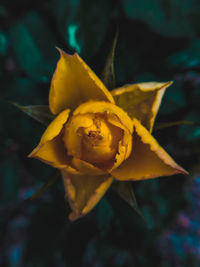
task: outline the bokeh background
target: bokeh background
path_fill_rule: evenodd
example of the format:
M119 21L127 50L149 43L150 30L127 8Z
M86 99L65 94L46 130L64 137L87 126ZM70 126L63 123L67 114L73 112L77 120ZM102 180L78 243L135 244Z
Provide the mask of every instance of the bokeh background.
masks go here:
M200 127L196 125L183 125L169 128L154 132L161 145L186 169L190 172L190 176L176 176L132 183L141 210L148 222L148 226L131 207L110 190L93 211L87 216L73 223L68 220L69 208L64 198L64 192L61 181L57 183L33 201L26 200L48 180L55 173L52 168L33 159L28 159L27 155L36 146L45 127L7 103L6 99L25 105L38 104L48 104L48 92L51 78L59 56L55 46L59 47L70 53L77 51L94 70L97 74L101 74L115 34L119 32L115 61L116 79L117 86L129 83L157 80L162 81L174 80L174 84L166 93L157 119L158 123L181 120L199 121L200 107L200 1L195 0L44 0L0 0L0 147L0 266L5 267L94 267L112 266L117 267L134 266L141 267L169 267L200 266L200 138Z

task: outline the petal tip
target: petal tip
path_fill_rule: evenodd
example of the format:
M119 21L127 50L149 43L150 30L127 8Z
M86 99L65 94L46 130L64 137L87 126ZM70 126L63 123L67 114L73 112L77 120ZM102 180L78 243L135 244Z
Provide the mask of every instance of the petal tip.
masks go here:
M175 162L173 163L175 164L170 165L173 169L173 173L171 175L181 174L184 175L189 175L189 172L187 171Z
M67 53L63 50L57 46L56 45L56 49L59 51L60 55L60 56L65 55L70 56L68 57L72 57L77 53L72 54L72 55Z
M175 81L169 81L165 83L166 88L167 87L171 86L174 82Z
M169 87L175 82L173 81L166 81L168 82L164 82L160 83L160 87L156 89L159 91L162 89L166 89L165 90Z
M29 153L27 157L30 158L36 158L35 154L36 154L39 148L38 145L33 151Z
M30 158L34 157L31 155L34 153L30 152L32 153L29 153L27 157Z
M73 213L70 213L68 217L71 222L73 222L79 218L80 217Z
M68 217L71 222L73 222L84 216L84 215L86 215L81 212L76 211L72 211L69 215Z
M60 55L60 57L61 57L67 53L63 52L65 51L60 48L56 46L56 48L58 51Z
M57 46L55 47L61 54L63 51L63 50Z
M181 167L179 165L178 168L176 169L177 173L176 171L177 174L189 175L190 173Z

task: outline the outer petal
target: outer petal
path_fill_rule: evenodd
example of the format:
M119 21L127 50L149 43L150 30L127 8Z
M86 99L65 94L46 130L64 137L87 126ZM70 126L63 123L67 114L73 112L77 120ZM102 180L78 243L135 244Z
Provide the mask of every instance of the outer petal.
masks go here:
M159 109L160 104L166 88L170 86L172 82L161 83L157 82L147 82L145 83L141 83L129 85L111 91L112 95L113 95L117 105L121 107L128 113L131 118L137 118L151 133L155 118Z
M59 48L60 55L60 59L57 64L57 67L54 74L52 79L49 97L49 103L50 109L54 115L67 108L74 109L83 102L85 102L91 99L96 100L101 100L108 101L114 104L114 100L112 96L101 81L96 75L78 55L79 54L69 55L60 49Z
M58 115L51 123L46 130L43 135L38 146L29 154L29 157L33 157L38 159L57 168L61 168L66 167L67 161L67 157L65 149L60 134L61 131L68 118L70 110L68 109L69 110L65 110Z
M71 206L72 212L69 216L70 220L75 220L82 216L83 216L89 212L99 201L103 196L113 181L113 178L108 175L100 176L93 176L87 175L81 176L69 174L64 170L61 171L65 189L66 191L66 195L68 198L70 206Z
M116 169L110 173L119 180L140 180L154 178L161 176L167 176L180 173L187 174L185 170L178 165L176 163L165 151L157 142L146 129L146 128L142 126L138 120L134 119L133 122L134 122L133 145L132 152L129 158Z

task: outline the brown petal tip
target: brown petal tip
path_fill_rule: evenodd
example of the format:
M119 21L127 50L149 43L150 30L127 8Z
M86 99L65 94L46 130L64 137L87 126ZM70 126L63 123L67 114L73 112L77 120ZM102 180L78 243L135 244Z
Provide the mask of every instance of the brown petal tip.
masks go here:
M60 48L56 46L56 48L59 52L62 57L62 54L67 54L65 55L69 56L73 57L73 55L67 53L63 50ZM74 54L76 54L75 52Z
M71 212L69 215L69 220L72 222L76 221L78 219L84 215L86 214L79 213Z
M176 173L178 174L189 175L189 172L184 169L180 166L179 165L177 169L176 167Z

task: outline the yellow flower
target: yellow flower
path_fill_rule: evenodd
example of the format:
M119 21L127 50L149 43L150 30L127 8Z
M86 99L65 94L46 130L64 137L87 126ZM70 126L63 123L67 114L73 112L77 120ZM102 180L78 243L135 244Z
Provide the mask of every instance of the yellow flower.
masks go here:
M122 181L130 181L154 178L161 176L167 176L179 173L186 174L186 171L178 165L174 161L157 142L151 134L152 129L156 115L158 111L161 100L166 88L172 83L162 83L152 82L128 85L109 92L101 81L79 56L75 52L74 56L66 54L64 51L60 50L60 59L52 79L49 97L49 104L51 112L56 116L44 133L39 144L28 157L34 157L60 170L61 172L67 197L72 210L72 212L69 217L74 220L88 213L99 201L112 183L114 179Z

